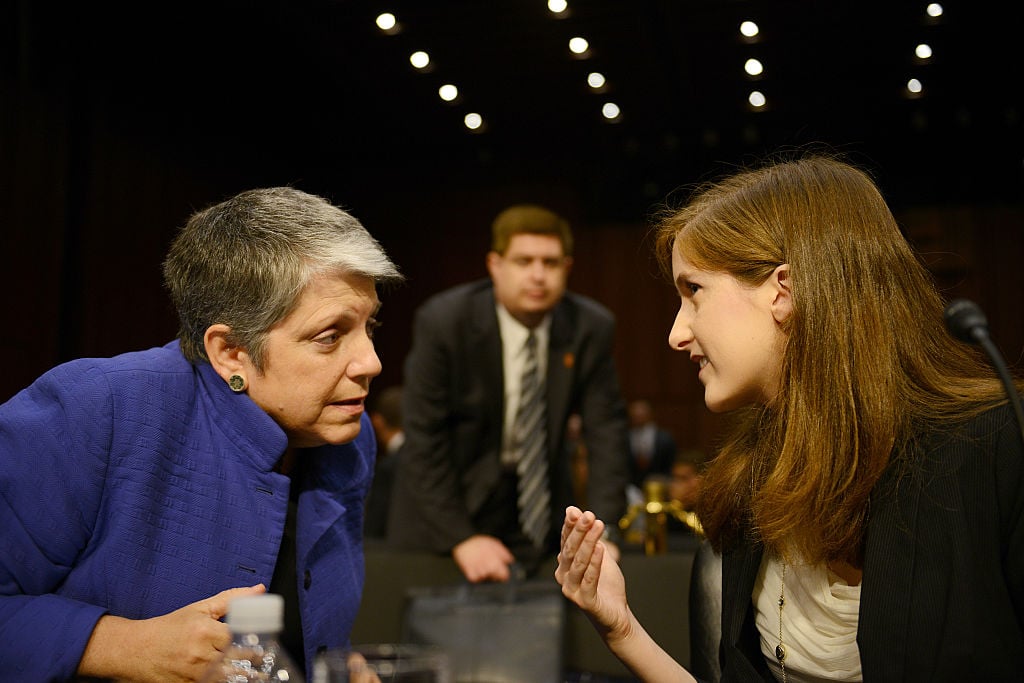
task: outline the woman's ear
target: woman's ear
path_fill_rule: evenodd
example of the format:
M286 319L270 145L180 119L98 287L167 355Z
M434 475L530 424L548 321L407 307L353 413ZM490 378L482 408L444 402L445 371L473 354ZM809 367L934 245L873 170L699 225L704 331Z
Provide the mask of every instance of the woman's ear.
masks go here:
M230 340L231 328L223 324L214 324L207 329L204 335L204 347L212 367L226 382L230 382L232 376L238 375L244 377L245 373L244 350Z
M771 308L774 319L780 324L788 321L793 311L793 300L792 295L789 264L782 264L775 269L769 279L774 293Z

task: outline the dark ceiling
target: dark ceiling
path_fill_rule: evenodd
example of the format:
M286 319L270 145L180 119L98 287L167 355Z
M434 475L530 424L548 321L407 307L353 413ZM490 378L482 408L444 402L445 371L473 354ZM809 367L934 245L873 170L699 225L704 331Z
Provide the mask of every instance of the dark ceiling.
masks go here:
M21 78L43 86L55 79L70 83L71 104L91 113L101 109L130 135L160 135L172 154L206 154L248 165L288 167L314 185L345 181L400 194L403 187L441 182L488 183L570 181L593 211L616 217L635 217L674 188L700 179L727 165L752 161L781 149L824 142L874 170L893 203L1021 201L1024 152L1021 83L1016 57L1021 3L948 1L942 18L931 21L918 1L569 0L569 17L555 19L542 0L453 0L218 2L137 3L117 11L104 3L79 3L56 19L26 0L19 4L13 59ZM430 52L435 67L428 74L414 71L407 56L418 48ZM401 31L386 36L373 23L382 10L397 15ZM585 74L598 69L610 79L607 93L595 94L586 87ZM573 59L566 44L574 34L589 39L590 59ZM480 133L468 133L461 120L468 110L483 114L487 127ZM757 20L762 30L756 43L743 40L737 30L743 19ZM762 60L766 73L755 83L742 72L748 56ZM765 111L750 111L745 98L754 86L769 97ZM602 120L599 105L614 100L624 112L618 124ZM437 98L438 85L456 83L462 96L450 105ZM909 100L903 86L912 75L924 82L925 96ZM912 51L918 42L931 44L935 56L927 63L916 62Z

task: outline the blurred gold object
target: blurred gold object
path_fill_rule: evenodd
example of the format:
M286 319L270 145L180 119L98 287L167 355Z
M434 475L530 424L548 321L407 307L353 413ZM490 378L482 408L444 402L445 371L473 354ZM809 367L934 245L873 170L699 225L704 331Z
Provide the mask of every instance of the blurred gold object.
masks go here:
M698 535L703 535L703 528L695 512L685 510L680 502L668 499L666 481L653 477L645 481L643 489L645 501L631 506L619 522L619 528L626 533L640 514L644 514L644 528L642 538L646 555L664 554L667 550L667 521L670 514Z

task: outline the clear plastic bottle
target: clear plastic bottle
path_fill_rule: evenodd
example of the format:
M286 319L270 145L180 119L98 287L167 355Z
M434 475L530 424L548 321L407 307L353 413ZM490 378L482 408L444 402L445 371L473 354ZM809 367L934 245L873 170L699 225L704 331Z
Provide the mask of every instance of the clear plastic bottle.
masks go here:
M292 658L280 643L280 634L283 628L284 601L280 595L263 594L236 598L230 602L226 622L232 633L232 644L224 653L223 657L209 669L203 679L203 683L246 683L250 681L273 683L304 683L303 669Z

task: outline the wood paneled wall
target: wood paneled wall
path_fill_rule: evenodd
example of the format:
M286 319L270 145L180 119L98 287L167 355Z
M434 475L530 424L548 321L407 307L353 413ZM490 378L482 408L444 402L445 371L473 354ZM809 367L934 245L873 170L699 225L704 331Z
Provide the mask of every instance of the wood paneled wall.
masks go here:
M548 171L529 183L473 168L438 171L423 161L409 168L400 160L375 161L332 156L290 146L287 126L268 131L222 115L212 127L197 126L204 114L190 104L171 107L171 93L155 104L142 102L134 92L113 91L97 80L86 89L76 77L73 55L49 60L61 37L48 37L42 22L20 45L33 49L4 53L0 84L0 217L0 290L6 294L0 349L5 362L0 378L0 401L7 399L53 365L80 356L105 356L164 343L176 332L176 322L161 283L160 264L176 229L192 211L251 187L288 184L322 195L352 211L376 235L409 278L406 286L384 294L384 327L378 336L385 369L377 387L400 383L402 361L408 349L412 311L427 296L457 282L483 276L491 218L509 202L542 202L567 215L575 226L578 252L570 286L607 304L619 317L616 357L626 397L651 399L658 419L674 432L681 446L711 451L722 420L703 408L702 390L686 357L669 350L666 339L676 307L675 293L653 264L645 215L628 224L610 222L589 210L580 178L558 178L545 159L537 162ZM898 215L912 241L921 249L948 295L974 298L988 313L993 337L1011 363L1021 361L1024 338L1019 299L1024 289L1024 206L899 207Z

